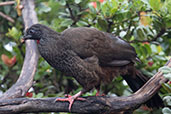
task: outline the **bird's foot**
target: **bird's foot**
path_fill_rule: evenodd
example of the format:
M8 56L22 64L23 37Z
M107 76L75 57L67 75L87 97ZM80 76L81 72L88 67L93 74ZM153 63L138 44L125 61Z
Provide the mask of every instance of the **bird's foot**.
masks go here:
M79 100L84 101L87 99L83 98L79 98L80 94L79 96L79 93L75 94L74 96L68 95L66 95L64 96L69 98L58 98L54 101L68 101L69 103L69 111L71 111L72 104L73 104L75 100Z
M100 91L98 90L96 94L96 96L106 96L104 93L100 95Z
M87 100L84 98L78 97L76 98L75 99L75 100L79 100L83 101ZM71 97L75 97L70 95L67 94L67 95L64 96L70 98Z
M100 96L100 92L98 91L97 90L96 96Z

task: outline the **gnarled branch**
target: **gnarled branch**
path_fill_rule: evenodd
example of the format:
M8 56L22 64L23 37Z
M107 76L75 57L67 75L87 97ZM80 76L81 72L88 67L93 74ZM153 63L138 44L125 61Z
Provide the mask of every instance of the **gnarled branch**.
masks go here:
M38 53L36 43L33 41L26 41L26 53L22 71L19 78L15 84L6 92L0 97L0 114L20 113L33 112L68 112L68 107L69 103L67 102L54 102L55 98L30 99L26 98L17 98L24 96L24 95L32 85L33 79L36 69L38 58ZM106 113L106 114L110 113L128 112L133 110L137 108L142 104L151 98L158 90L161 86L162 83L168 81L163 76L161 72L157 72L155 76L150 79L142 88L132 95L127 97L86 97L85 101L75 101L72 107L71 112L80 113ZM23 16L24 23L26 28L30 27L33 24L37 23L37 19L36 14L34 10L34 0L23 0L22 4L23 4L24 8L22 12ZM171 59L167 62L167 66L171 67Z
M14 85L3 94L0 98L0 100L6 99L10 99L24 96L25 94L32 85L33 81L33 78L36 71L38 58L38 52L36 43L33 41L26 41L26 51L25 58L21 73L18 80L17 81ZM24 7L24 9L22 11L23 18L25 26L25 28L27 28L34 24L38 22L38 20L36 14L34 10L34 0L23 0L22 3Z
M132 95L125 97L109 97L105 96L101 97L86 97L86 101L75 101L72 107L71 112L78 113L85 113L89 114L92 113L101 114L106 113L106 114L126 112L131 112L142 104L144 103L152 97L160 88L162 83L166 82L168 80L163 77L163 76L162 72L157 72L144 86L135 93ZM67 102L63 102L57 101L59 102L54 102L56 98L49 98L35 99L21 98L17 98L15 99L5 100L0 102L0 114L11 113L18 113L23 112L21 113L32 112L69 112L68 107L69 103ZM170 67L171 67L171 58L166 65Z

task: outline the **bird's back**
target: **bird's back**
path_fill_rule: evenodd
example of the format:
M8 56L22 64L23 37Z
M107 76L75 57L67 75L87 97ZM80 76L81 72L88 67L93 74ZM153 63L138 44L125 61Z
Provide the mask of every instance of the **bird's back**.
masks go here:
M122 61L131 61L135 60L136 56L136 54L135 50L130 44L123 40L109 33L102 32L94 28L82 27L76 27L78 28L74 28L66 29L66 30L62 32L61 37L62 38L66 41L68 41L68 45L69 43L71 47L78 55L79 56L84 59L85 58L90 57L94 55L97 56L101 65L105 65L105 66L114 61L119 60L119 62Z

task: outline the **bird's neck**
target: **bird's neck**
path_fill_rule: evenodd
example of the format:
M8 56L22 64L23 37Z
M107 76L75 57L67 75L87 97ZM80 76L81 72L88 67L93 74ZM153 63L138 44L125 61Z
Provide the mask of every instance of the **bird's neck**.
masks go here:
M37 44L41 43L40 42L40 40L37 40Z
M46 56L50 55L53 56L57 55L61 53L61 50L66 47L66 43L60 38L60 34L56 33L53 33L49 34L44 35L44 37L39 40L41 41L37 41L38 45L38 47L39 51L42 56ZM56 52L53 51L56 50Z
M37 40L37 44L38 44L42 46L51 45L57 42L60 38L60 33L58 33L50 29L49 30L45 30L40 40Z

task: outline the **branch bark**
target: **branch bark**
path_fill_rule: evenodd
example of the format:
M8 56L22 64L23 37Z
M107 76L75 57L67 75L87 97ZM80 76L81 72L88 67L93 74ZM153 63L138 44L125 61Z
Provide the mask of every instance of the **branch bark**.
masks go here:
M162 72L157 72L144 86L135 93L129 96L125 97L107 97L109 96L98 97L92 96L94 97L84 97L87 99L84 101L75 101L72 107L71 112L76 113L84 113L91 114L89 113L104 114L102 113L109 114L113 114L125 112L131 112L142 104L144 103L152 97L160 88L162 83L166 82L168 80L163 77L163 76ZM63 102L57 101L59 102L54 102L56 98L43 98L39 99L18 98L14 99L0 101L0 114L19 113L25 113L48 112L69 112L68 109L69 103L67 102ZM171 67L171 58L167 63L166 65L170 67Z
M30 40L26 41L26 53L24 62L22 70L19 78L15 84L0 97L0 114L20 113L33 112L68 112L68 107L69 103L67 102L54 102L55 98L30 99L26 98L17 98L19 97L23 97L30 87L32 86L34 74L35 74L38 58L38 53L36 43ZM155 76L150 79L142 88L132 95L127 97L86 97L86 101L78 101L74 102L71 112L80 113L97 113L101 114L104 113L109 114L116 113L125 111L130 112L135 109L148 100L156 93L161 86L161 84L167 81L163 76L161 72L157 72ZM34 24L38 22L36 14L34 10L34 0L23 0L22 3L24 7L22 11L23 18L25 26L25 28L27 28ZM167 62L167 66L171 67L171 59Z
M1 12L0 11L0 16L1 16L7 20L13 23L14 23L14 19L7 15Z
M133 43L142 42L140 43L146 42L150 42L155 41L160 37L166 32L166 29L165 28L161 28L160 32L152 39L150 40L135 40L129 41L129 43Z
M18 80L17 81L14 85L3 94L0 98L0 100L6 99L10 99L14 98L23 97L28 90L32 85L33 81L33 78L36 71L38 58L39 57L36 43L33 41L26 41L26 51L25 58L21 73ZM23 18L25 26L25 29L29 27L34 24L38 23L38 20L36 14L34 10L34 0L23 0L22 3L22 4L24 7L24 9L22 11Z
M2 2L1 1L0 6L10 5L15 4L15 1L7 1L6 2Z

